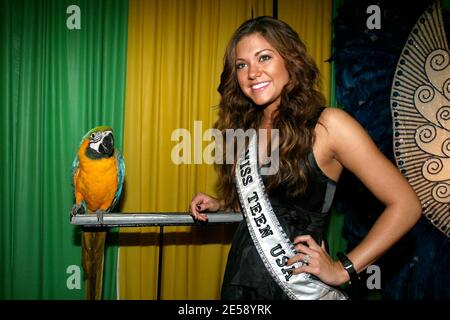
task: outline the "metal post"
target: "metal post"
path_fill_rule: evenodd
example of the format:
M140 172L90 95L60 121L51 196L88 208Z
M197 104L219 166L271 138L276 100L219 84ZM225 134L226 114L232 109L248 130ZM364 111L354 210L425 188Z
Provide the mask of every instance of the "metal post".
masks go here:
M161 225L160 227L159 238L159 254L158 271L158 275L157 294L157 300L159 301L161 298L161 287L162 273L163 249L163 243L164 229L163 231L164 226Z
M273 18L278 19L278 0L273 0Z

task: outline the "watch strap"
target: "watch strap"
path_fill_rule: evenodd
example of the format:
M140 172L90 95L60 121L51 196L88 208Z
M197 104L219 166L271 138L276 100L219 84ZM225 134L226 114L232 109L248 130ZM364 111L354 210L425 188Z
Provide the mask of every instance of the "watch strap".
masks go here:
M339 260L342 264L345 270L346 270L350 277L350 282L357 282L361 280L360 277L356 271L351 261L344 253L340 252L339 252L336 254Z

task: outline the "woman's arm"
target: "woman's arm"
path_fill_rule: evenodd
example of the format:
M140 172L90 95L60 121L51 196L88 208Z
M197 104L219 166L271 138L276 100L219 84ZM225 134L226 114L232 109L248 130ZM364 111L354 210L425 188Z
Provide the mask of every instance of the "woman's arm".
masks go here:
M413 227L420 217L421 213L421 206L419 200L409 184L392 163L382 154L362 127L353 118L343 111L335 108L326 110L320 120L327 132L327 145L331 154L335 160L354 174L386 207L361 243L352 250L348 255L353 264L356 271L361 272L379 258L409 230ZM348 274L339 262L333 262L323 248L314 243L306 236L298 237L295 241L307 241L309 248L301 244L296 245L297 250L304 253L299 256L301 260L305 253L312 257L310 265L299 268L295 273L308 272L316 275L325 282L336 285L343 283L349 280ZM290 263L300 260L296 258L289 261Z
M397 168L383 155L359 123L342 110L336 109L329 109L325 125L329 132L329 137L335 158L341 165L351 171L373 194L379 200L386 205L385 209L361 243L348 254L348 258L352 261L357 272L361 272L376 260L401 238L404 234L412 228L421 216L421 204L416 194Z

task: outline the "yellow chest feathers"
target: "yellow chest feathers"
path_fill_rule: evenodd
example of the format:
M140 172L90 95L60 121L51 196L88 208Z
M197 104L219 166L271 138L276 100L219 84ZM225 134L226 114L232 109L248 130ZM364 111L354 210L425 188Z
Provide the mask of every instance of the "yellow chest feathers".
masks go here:
M109 209L114 199L118 185L118 177L117 162L114 156L109 158L94 160L89 159L84 155L79 155L79 168L77 172L74 176L75 193L86 202L87 208L89 211L94 212L97 210L101 210L105 211Z

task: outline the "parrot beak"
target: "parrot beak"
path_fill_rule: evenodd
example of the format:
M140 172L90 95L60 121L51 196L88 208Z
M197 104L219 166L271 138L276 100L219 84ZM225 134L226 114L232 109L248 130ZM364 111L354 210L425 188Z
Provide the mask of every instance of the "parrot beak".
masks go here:
M112 155L114 151L114 142L113 135L110 133L104 137L99 147L99 152L106 155L111 156L113 156Z

